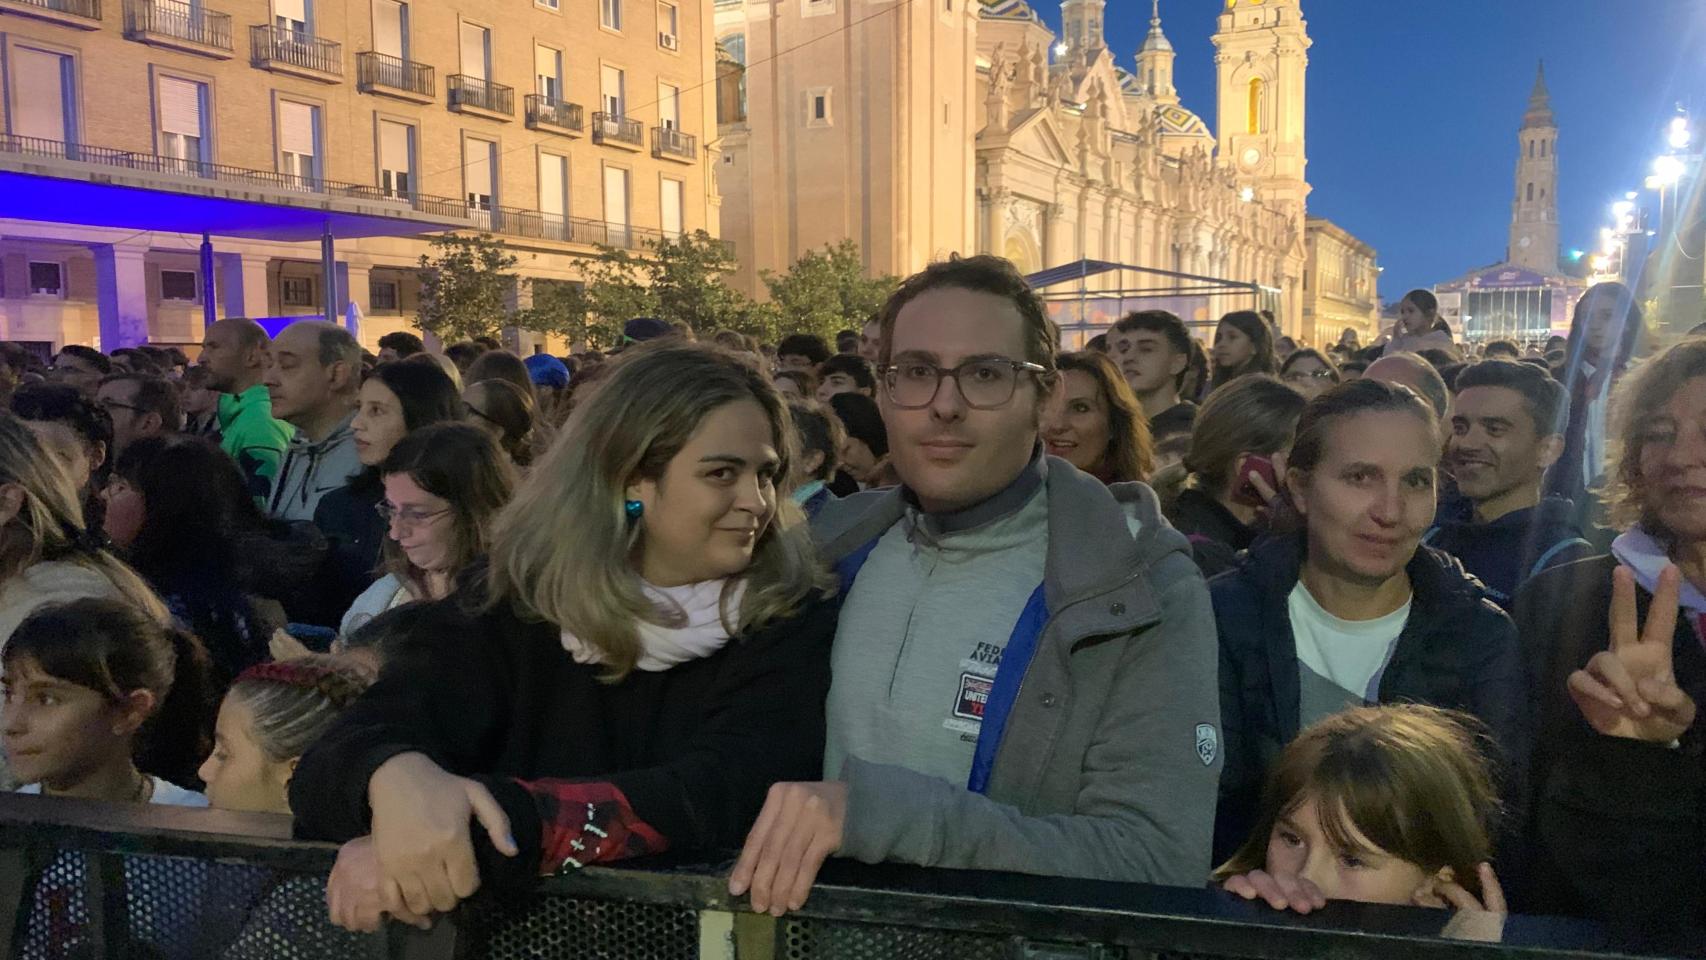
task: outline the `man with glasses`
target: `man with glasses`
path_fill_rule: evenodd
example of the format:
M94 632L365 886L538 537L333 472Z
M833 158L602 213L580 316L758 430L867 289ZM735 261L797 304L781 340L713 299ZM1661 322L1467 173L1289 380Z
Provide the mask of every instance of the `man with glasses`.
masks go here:
M801 907L824 857L1200 886L1207 873L1220 762L1215 630L1207 592L1184 539L1160 518L1154 494L1140 483L1106 486L1062 460L1042 457L1038 443L1039 412L1055 381L1056 333L1034 294L1008 261L982 255L933 265L904 283L881 312L881 406L901 487L860 494L824 507L813 531L842 578L844 602L832 657L833 683L827 703L826 782L775 785L729 880L733 894L750 892L754 909L778 914Z
M131 443L144 437L176 432L180 427L181 418L177 393L172 384L162 377L135 373L117 373L103 379L96 395L96 403L110 414L113 423L114 445L113 458L115 462Z

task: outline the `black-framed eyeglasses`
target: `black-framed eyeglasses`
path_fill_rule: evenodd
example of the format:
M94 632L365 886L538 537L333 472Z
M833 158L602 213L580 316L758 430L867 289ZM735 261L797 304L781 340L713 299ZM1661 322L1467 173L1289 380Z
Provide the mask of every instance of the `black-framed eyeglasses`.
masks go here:
M1293 370L1284 374L1283 381L1299 383L1311 380L1319 381L1324 380L1336 380L1336 375L1333 371L1321 369L1307 371Z
M452 512L451 508L435 511L425 512L406 507L397 508L387 501L381 500L374 508L379 517L388 525L395 522L400 529L412 529Z
M885 387L891 402L902 410L924 408L936 399L944 377L952 377L962 399L973 409L992 409L1004 406L1012 399L1021 373L1042 374L1047 369L1039 364L1002 358L986 358L967 361L949 370L924 360L904 360L882 368Z
M97 404L110 413L116 409L122 409L142 413L148 412L146 408L113 400L98 400Z

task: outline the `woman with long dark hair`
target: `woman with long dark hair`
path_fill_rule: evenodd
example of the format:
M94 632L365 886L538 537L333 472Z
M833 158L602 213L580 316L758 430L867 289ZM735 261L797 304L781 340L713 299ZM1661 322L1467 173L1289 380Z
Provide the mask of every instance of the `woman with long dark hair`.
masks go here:
M1272 330L1260 314L1253 311L1234 311L1222 317L1217 327L1212 348L1212 372L1211 391L1216 390L1240 376L1251 373L1273 374L1279 366L1274 351Z
M364 468L346 486L325 494L315 511L314 524L326 535L332 552L326 568L328 623L332 623L373 580L387 529L376 510L384 495L378 467L400 440L410 433L435 423L460 419L462 408L454 382L436 363L411 361L382 364L362 384L356 416L351 424L358 458Z
M1061 380L1044 411L1042 434L1048 454L1069 460L1073 465L1107 483L1146 481L1154 467L1154 452L1146 417L1116 364L1106 354L1086 351L1063 354L1056 359Z
M1408 292L1400 302L1398 319L1384 349L1383 356L1403 352L1418 353L1430 349L1442 349L1457 357L1459 352L1449 327L1440 316L1437 297L1429 290L1415 289Z

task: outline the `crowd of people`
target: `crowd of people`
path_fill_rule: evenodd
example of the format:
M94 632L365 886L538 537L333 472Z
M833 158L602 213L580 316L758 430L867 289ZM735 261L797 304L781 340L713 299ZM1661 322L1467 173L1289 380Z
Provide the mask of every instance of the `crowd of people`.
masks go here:
M19 348L0 348L0 658L4 665L4 777L21 793L289 813L299 836L342 844L330 881L267 886L251 922L326 897L316 950L359 952L354 934L392 920L425 926L479 889L662 851L738 851L728 890L775 916L801 908L826 857L1201 887L1305 913L1336 899L1706 926L1706 735L1694 715L1706 688L1706 337L1657 344L1627 288L1592 287L1554 350L1458 342L1425 290L1405 296L1396 328L1378 344L1301 345L1254 310L1226 314L1206 347L1170 312L1133 312L1079 352L1064 352L1040 301L1006 260L973 257L936 263L902 282L864 329L776 342L636 318L613 353L521 357L482 341L431 351L413 334L389 334L372 356L340 325L303 320L276 334L239 317L211 325L197 365L177 350L64 348L43 371Z

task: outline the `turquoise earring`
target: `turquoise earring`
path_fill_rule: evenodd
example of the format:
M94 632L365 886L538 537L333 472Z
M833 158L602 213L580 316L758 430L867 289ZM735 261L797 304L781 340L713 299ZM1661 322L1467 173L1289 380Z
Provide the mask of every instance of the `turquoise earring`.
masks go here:
M624 511L627 517L631 521L636 521L642 516L644 509L643 503L641 501L629 499L624 502Z

